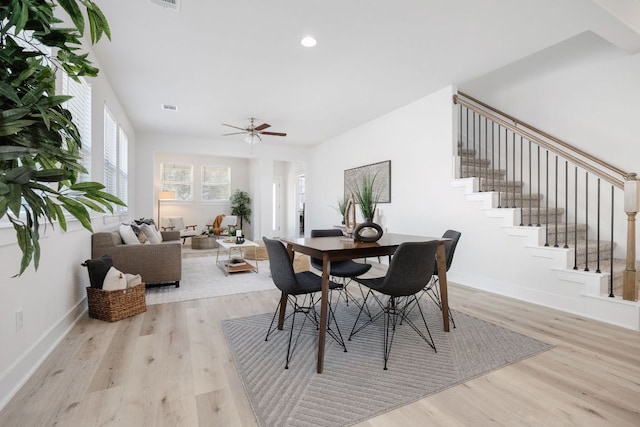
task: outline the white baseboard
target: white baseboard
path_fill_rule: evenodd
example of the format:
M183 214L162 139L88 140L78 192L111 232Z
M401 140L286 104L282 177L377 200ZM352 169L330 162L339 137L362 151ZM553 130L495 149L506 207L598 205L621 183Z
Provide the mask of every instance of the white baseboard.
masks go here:
M28 350L8 369L4 372L0 378L0 410L2 410L28 380L55 348L64 338L78 321L87 309L86 296L69 310L66 315L62 318L54 325Z

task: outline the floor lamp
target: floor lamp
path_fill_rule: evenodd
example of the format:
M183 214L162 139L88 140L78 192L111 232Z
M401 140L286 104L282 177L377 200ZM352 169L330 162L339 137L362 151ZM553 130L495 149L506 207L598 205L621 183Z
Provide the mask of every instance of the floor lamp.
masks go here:
M158 195L158 218L157 229L160 230L160 204L161 200L171 200L175 199L176 194L172 191L160 191Z

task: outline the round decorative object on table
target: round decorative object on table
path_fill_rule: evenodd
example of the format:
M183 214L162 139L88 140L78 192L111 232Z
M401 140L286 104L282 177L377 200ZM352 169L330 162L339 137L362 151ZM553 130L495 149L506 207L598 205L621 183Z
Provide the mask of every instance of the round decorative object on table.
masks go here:
M353 235L354 241L361 242L375 242L382 237L383 233L382 227L378 224L374 223L371 219L367 219L362 223L358 224L353 231Z
M191 245L192 249L213 249L216 247L215 236L211 235L211 238L207 235L198 235L191 238Z

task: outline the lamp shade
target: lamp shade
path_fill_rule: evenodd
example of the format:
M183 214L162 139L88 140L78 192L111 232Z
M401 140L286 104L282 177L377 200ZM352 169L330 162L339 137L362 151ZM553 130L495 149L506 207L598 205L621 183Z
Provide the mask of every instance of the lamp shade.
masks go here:
M158 196L158 199L161 200L168 200L175 199L176 195L175 192L171 191L161 191Z

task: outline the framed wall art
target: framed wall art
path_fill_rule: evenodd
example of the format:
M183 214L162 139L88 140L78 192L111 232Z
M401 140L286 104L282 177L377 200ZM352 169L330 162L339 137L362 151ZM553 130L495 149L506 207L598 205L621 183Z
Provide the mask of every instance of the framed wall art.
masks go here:
M379 203L391 203L391 160L385 161L345 170L344 173L344 193L346 197L352 192L357 182L359 182L362 176L375 176L375 185L379 188L381 197L380 198Z

